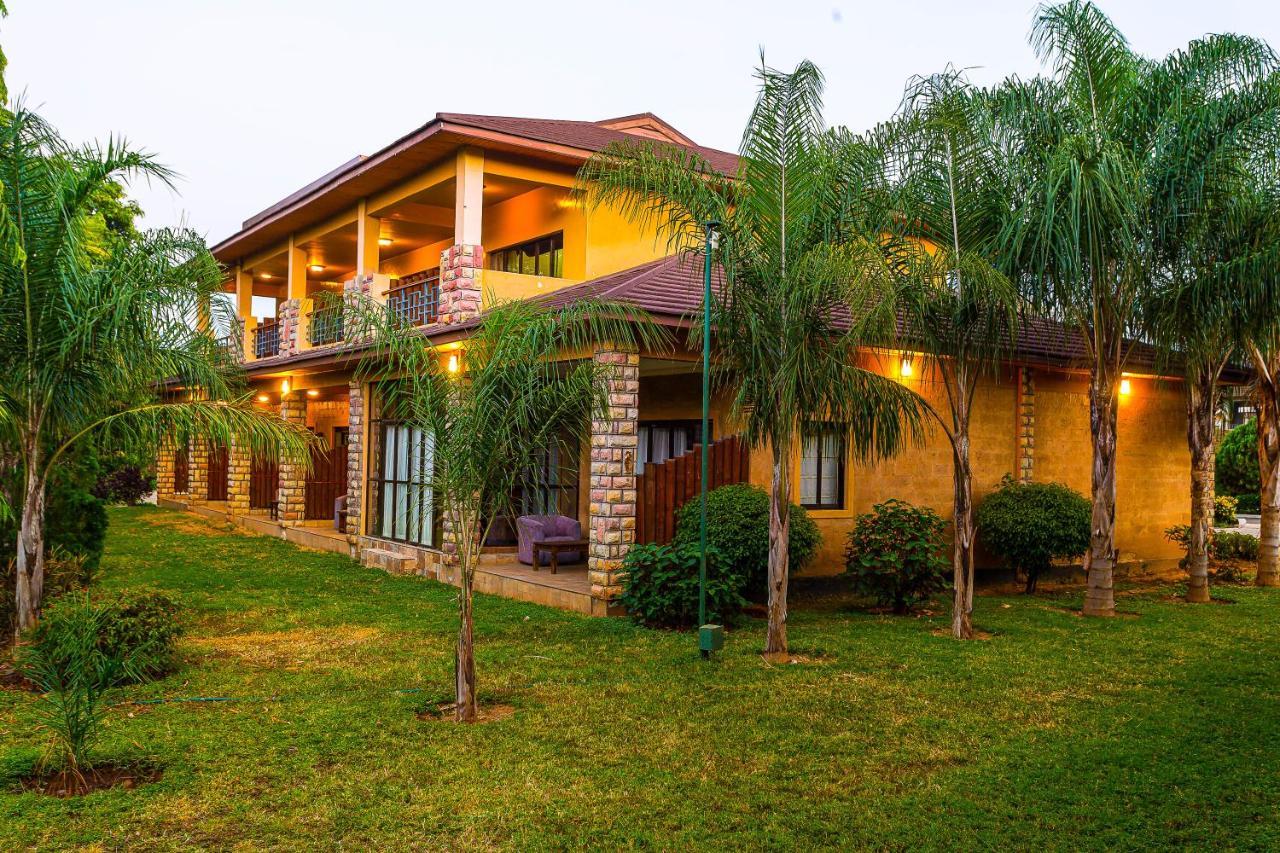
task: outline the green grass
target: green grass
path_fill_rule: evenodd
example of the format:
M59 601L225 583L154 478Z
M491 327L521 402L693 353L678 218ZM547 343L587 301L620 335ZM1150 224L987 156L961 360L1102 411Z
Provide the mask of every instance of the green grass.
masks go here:
M514 706L514 717L473 727L418 719L414 712L451 694L454 590L433 582L361 569L339 556L300 551L279 541L224 532L188 516L148 508L113 511L103 588L155 587L175 595L188 611L182 670L159 682L118 692L117 701L200 696L247 697L240 702L116 706L96 753L105 760L155 759L165 770L157 783L65 801L16 791L14 779L31 769L41 750L29 693L0 693L0 849L43 848L344 847L354 849L627 847L1077 849L1153 847L1275 848L1280 842L1280 657L1275 650L1280 594L1243 587L1219 590L1237 603L1194 607L1174 602L1172 586L1125 595L1120 606L1137 617L1086 621L1070 613L1080 595L979 599L976 623L993 638L961 645L942 635L947 613L909 619L869 615L827 600L792 613L791 642L816 662L771 667L760 659L761 623L731 633L723 656L709 664L696 659L694 638L482 596L476 602L481 698Z

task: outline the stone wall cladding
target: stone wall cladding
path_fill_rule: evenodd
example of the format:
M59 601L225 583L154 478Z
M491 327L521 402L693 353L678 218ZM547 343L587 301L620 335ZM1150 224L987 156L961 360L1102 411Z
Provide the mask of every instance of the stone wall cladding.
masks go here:
M176 442L174 438L166 436L161 442L157 452L156 469L156 491L159 496L173 496L175 486L175 464Z
M364 478L364 456L365 436L364 432L366 403L363 385L353 381L349 383L348 418L348 448L347 475L348 479L346 531L349 543L356 545L361 532L361 517L364 504L363 492Z
M305 517L305 467L296 461L282 458L279 463L279 483L277 495L278 505L278 520L285 525L301 523ZM307 412L307 402L305 396L300 392L295 391L281 397L281 419L302 426L306 426Z
M201 439L193 439L190 444L189 457L189 503L194 505L206 503L208 496L208 468L209 446L208 441Z
M480 245L457 244L442 252L440 267L440 289L438 311L438 322L442 324L462 323L480 312L484 250Z
M588 570L593 598L609 602L622 594L624 581L623 558L635 540L637 492L634 466L638 444L639 354L603 346L595 352L593 358L597 366L602 368L607 386L608 407L603 420L592 420L591 437Z
M1018 378L1019 386L1017 420L1017 480L1022 483L1029 483L1034 481L1035 445L1035 383L1033 371L1027 367L1020 367Z
M253 457L243 442L237 442L233 436L229 445L227 470L228 474L227 507L228 516L249 514L249 491Z
M301 301L297 299L289 299L280 301L277 314L279 325L279 355L293 355L300 351L299 333L301 318Z

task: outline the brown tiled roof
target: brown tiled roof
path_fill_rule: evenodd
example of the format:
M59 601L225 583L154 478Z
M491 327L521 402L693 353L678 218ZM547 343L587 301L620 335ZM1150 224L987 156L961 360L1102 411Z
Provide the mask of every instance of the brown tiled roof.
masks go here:
M535 140L578 148L593 152L601 150L613 142L656 141L651 138L605 127L600 122L525 118L453 113L440 113L436 118L449 123L489 130ZM735 174L738 164L738 155L698 145L685 146L706 160L711 167L725 174Z

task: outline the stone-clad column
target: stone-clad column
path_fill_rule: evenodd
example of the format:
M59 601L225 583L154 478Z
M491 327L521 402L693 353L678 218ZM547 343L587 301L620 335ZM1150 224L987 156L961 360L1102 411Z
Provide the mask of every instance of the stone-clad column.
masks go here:
M194 505L207 503L208 496L209 450L209 445L207 440L200 438L194 438L190 441L189 450L189 504Z
M166 436L162 439L158 449L156 461L156 487L157 495L164 497L172 497L175 492L175 464L176 442L172 436Z
M345 531L350 544L355 545L362 531L361 520L363 505L365 429L365 416L366 406L364 388L356 380L349 383L349 406L347 478L348 483L346 504L347 514Z
M1032 369L1028 367L1020 367L1018 373L1018 397L1016 417L1017 438L1016 475L1017 481L1026 484L1034 481L1035 433L1035 384Z
M305 466L294 460L284 457L278 462L279 480L277 497L279 522L286 525L297 524L305 520ZM304 393L292 390L289 394L282 395L281 406L281 416L283 420L305 427L307 412L307 403Z
M249 494L252 465L252 457L247 447L233 438L229 445L227 469L228 473L227 508L228 516L248 515L250 500Z
M597 349L593 357L597 366L601 367L607 384L608 406L604 419L592 421L590 484L589 555L588 568L593 598L607 603L621 595L624 579L623 558L635 540L636 505L637 501L635 466L638 438L639 354L605 346Z
M484 249L478 245L457 244L442 252L440 268L440 288L438 310L438 322L442 324L457 324L474 317L480 311Z
M277 316L279 325L279 355L293 355L300 351L301 345L299 338L301 323L301 311L302 301L298 299L287 299L279 303Z

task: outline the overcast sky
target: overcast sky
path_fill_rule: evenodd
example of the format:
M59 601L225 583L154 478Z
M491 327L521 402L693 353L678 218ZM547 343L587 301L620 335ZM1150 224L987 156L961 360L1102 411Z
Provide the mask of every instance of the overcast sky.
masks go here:
M1038 70L1026 39L1035 2L789 0L785 2L489 0L7 0L11 16L0 24L11 95L22 95L73 142L122 134L182 174L177 195L161 188L133 187L151 225L189 224L216 242L234 232L242 220L356 155L374 151L443 111L591 120L652 110L701 144L734 150L753 97L752 69L762 48L770 64L784 68L808 57L826 72L828 122L860 130L893 113L908 77L963 65L978 83ZM1102 5L1142 53L1161 54L1207 32L1242 31L1280 45L1280 4L1272 0L1105 0Z

